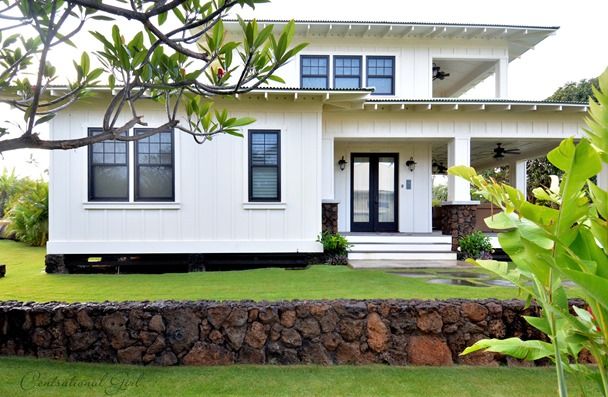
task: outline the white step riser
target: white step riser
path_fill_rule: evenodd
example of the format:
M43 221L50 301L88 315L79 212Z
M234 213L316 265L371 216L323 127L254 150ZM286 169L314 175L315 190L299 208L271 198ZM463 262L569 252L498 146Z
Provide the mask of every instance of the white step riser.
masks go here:
M384 236L362 235L360 236L345 236L351 244L364 243L373 243L396 244L451 244L451 236Z
M410 251L419 252L451 252L451 244L355 244L350 247L350 252L406 252Z
M449 253L445 252L440 253L426 252L393 252L395 253L387 252L352 252L347 255L350 260L456 260L456 253Z

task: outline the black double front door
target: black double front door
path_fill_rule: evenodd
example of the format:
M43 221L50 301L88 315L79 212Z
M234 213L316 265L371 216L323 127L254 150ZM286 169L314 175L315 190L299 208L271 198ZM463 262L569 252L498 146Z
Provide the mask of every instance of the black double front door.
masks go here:
M398 154L392 153L353 153L351 157L351 232L398 232L397 216L398 212Z

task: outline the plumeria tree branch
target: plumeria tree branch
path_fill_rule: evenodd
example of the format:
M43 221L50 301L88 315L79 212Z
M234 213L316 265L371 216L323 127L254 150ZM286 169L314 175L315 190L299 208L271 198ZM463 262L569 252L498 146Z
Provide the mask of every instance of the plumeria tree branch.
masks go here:
M95 0L0 0L0 74L1 102L23 113L23 123L0 128L0 152L23 148L54 149L71 149L107 140L138 140L170 128L192 136L197 143L202 143L219 134L240 135L240 128L253 122L252 117L236 118L221 109L215 109L214 98L248 92L272 80L282 82L276 71L304 48L305 44L292 45L295 28L293 21L276 33L271 25L261 28L256 21L239 20L241 36L229 41L222 21L234 7L253 7L268 0L174 0L170 1L126 0L105 1ZM80 100L104 91L111 95L101 122L102 130L99 135L65 140L47 140L41 138L42 127L59 113ZM98 46L97 50L83 52L73 63L73 77L67 81L65 67L59 75L50 55L59 47L75 46L76 41L92 38ZM124 133L136 126L147 126L140 104L145 101L156 101L166 109L166 121L150 127L145 135L128 136ZM121 20L139 23L141 30L130 37L120 28ZM19 25L17 32L11 27Z

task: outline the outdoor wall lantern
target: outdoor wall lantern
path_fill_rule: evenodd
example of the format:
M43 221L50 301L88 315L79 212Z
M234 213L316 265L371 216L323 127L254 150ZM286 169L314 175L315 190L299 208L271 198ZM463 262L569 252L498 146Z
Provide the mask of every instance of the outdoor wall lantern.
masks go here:
M338 162L339 167L341 171L344 171L345 167L347 163L347 162L344 158L344 156L342 156L342 157Z
M410 157L410 158L405 164L408 169L412 172L414 172L415 168L417 163L414 161L413 157Z

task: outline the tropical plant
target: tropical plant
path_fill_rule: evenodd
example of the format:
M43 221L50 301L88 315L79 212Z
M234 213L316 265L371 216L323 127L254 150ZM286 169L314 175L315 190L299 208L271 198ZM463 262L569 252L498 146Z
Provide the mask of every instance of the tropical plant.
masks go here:
M0 152L22 148L30 148L67 150L107 140L127 141L143 139L170 128L192 136L197 143L203 143L218 134L240 135L240 128L255 121L249 117L230 117L225 110L214 108L214 98L248 92L271 80L284 82L275 72L304 48L306 44L290 45L296 30L293 21L285 25L281 32L275 32L272 24L261 26L254 20L245 22L239 18L240 32L230 38L222 22L235 7L251 7L269 0L175 0L171 1L125 0L111 1L89 0L0 0L0 103L6 103L23 114L23 123L0 127ZM72 104L95 94L92 89L103 81L107 86L107 107L104 115L99 121L102 131L97 135L66 139L43 139L40 134L42 126ZM60 69L51 62L52 55L62 48L74 53L80 40L88 40L86 48L74 62L73 79L66 78L69 72L62 63ZM165 111L165 119L157 124L147 125L142 104L150 100L158 102ZM123 134L135 126L148 126L148 132L136 136ZM128 37L124 25L139 25L136 33Z
M447 201L448 190L447 185L448 184L433 184L432 189L432 206L435 207L440 207L442 203L442 202Z
M460 238L458 242L459 244L460 254L466 259L492 259L492 253L493 249L489 237L481 231L476 231Z
M43 181L28 181L28 188L25 190L10 203L8 211L8 218L10 222L7 231L14 234L16 239L30 245L37 246L43 246L48 239L48 184Z
M534 190L535 197L554 203L555 209L527 202L523 194L514 188L479 176L473 168L460 166L449 169L450 173L464 178L477 188L482 195L502 209L500 213L485 220L490 228L503 230L498 237L501 246L511 259L512 263L485 260L472 261L514 283L542 308L541 317L525 317L529 323L547 335L549 341L523 341L518 338L503 340L492 339L479 341L461 354L482 350L497 352L528 360L548 358L555 363L560 397L568 395L563 373L570 371L594 378L604 395L608 395L608 192L595 185L590 179L608 165L608 69L599 79L599 90L593 89L598 102L591 101L587 121L586 137L575 143L573 138L566 139L547 155L548 160L565 173L557 190L538 188ZM586 307L570 306L563 280L570 280L576 284L577 293L582 295L586 303ZM579 354L584 349L591 353L597 365L597 371L578 363ZM583 192L586 185L590 194Z
M5 209L8 203L11 199L19 190L20 186L20 182L19 178L15 174L14 168L10 173L5 169L0 176L0 220L5 216Z
M351 245L346 238L338 233L332 233L325 231L316 239L323 245L325 258L326 262L331 265L348 265L348 251Z

